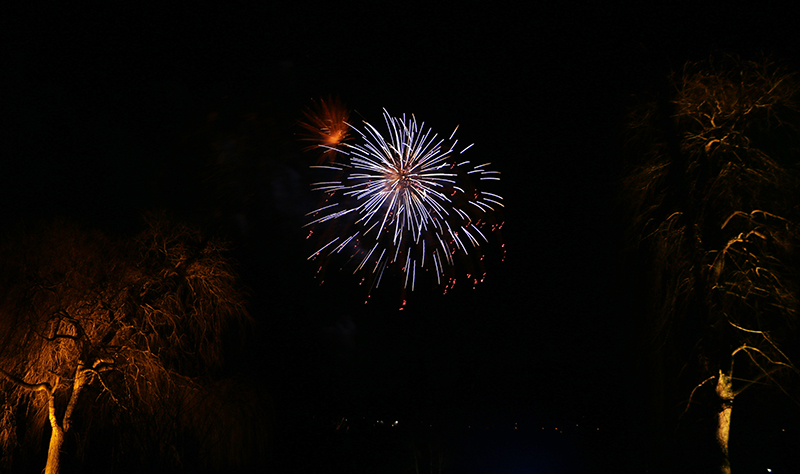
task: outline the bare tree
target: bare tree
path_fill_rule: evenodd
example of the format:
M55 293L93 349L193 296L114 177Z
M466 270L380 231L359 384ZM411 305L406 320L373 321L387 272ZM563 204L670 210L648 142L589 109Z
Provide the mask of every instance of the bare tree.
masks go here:
M641 105L631 113L629 151L637 160L624 181L623 195L631 209L633 245L646 258L649 275L648 302L654 325L652 344L665 369L696 378L685 402L685 412L702 391L714 387L716 410L716 443L719 448L721 472L730 473L729 436L734 397L757 382L773 381L778 372L797 371L792 362L798 306L798 252L800 248L798 182L800 88L795 77L769 60L747 61L729 56L688 64L670 79L670 90L659 98Z
M45 473L57 473L68 438L80 455L93 431L110 435L122 445L115 448L129 456L149 440L162 451L159 456L179 464L183 462L176 441L193 423L198 440L212 432L202 423L225 405L225 390L214 390L214 374L223 368L227 337L236 337L250 322L240 285L219 241L205 237L196 229L151 216L146 230L130 241L118 241L65 222L10 234L2 244L3 265L0 269L0 385L6 408L0 419L0 447L4 454L12 453L25 443L36 444L50 427L50 439ZM217 404L217 411L209 412L210 405ZM250 419L262 419L253 412Z

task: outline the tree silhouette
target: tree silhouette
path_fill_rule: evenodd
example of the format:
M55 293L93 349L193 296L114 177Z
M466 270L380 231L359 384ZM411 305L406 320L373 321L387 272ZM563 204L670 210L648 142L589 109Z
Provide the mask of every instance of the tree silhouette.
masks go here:
M715 404L716 436L721 472L730 473L729 438L733 400L744 390L760 382L776 383L776 374L793 370L798 304L798 251L800 247L797 164L800 157L800 88L795 76L766 58L754 62L727 56L720 59L687 63L679 74L672 75L669 90L635 108L630 115L628 151L636 160L623 182L623 196L632 214L632 244L646 263L648 311L653 321L652 345L659 368L666 377L689 377L694 388L681 395L683 414L701 399Z
M101 445L115 452L114 459L143 464L153 459L188 468L187 449L197 449L196 458L207 463L223 449L245 449L219 445L231 438L230 421L219 418L230 415L231 386L217 377L224 368L225 349L250 323L242 289L219 241L202 236L195 228L173 223L162 216L150 216L147 229L129 241L116 241L98 232L81 230L77 225L62 221L10 233L2 242L0 276L0 385L6 408L0 420L0 445L7 468L16 463L13 455L24 456L22 446L39 446L48 426L51 430L46 473L58 473L63 451L71 446L77 459ZM244 426L264 420L255 402L253 412L240 417Z

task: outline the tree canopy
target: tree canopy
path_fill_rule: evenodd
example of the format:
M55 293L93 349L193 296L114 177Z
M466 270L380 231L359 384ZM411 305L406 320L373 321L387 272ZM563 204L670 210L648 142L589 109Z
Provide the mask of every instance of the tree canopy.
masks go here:
M245 303L245 295L222 241L204 236L199 230L158 215L150 215L145 229L133 238L114 238L67 221L20 227L7 234L0 245L0 376L0 384L5 408L0 421L0 449L7 468L37 461L38 453L25 447L42 446L47 427L65 432L65 449L76 463L96 454L110 462L128 461L138 465L153 463L187 468L232 465L243 462L244 450L263 448L263 424L266 415L251 386L227 377L232 372L226 365L226 353L237 347L251 322ZM90 461L100 470L98 458Z
M675 418L701 399L720 420L717 435L726 466L728 462L728 429L733 398L755 383L773 382L778 371L797 371L792 362L800 352L796 339L799 289L800 209L797 205L800 189L800 83L795 75L768 58L749 60L725 56L686 64L682 71L676 72L655 100L644 101L631 113L629 151L634 160L624 181L623 195L631 216L631 243L645 264L647 304L652 330L648 342L658 379L655 390L665 394L661 408ZM702 389L704 382L717 381ZM663 380L674 380L668 388Z

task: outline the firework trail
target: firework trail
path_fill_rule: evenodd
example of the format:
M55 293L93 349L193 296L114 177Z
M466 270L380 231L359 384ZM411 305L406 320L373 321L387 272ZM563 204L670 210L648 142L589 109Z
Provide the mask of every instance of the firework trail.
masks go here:
M319 259L321 272L333 259L343 259L342 268L352 267L354 274L361 273L371 292L388 272L398 272L402 275L403 293L410 288L413 292L422 273L435 275L435 284L444 288L444 293L455 284L457 274L464 273L475 285L484 278L482 245L489 242L488 232L498 235L502 223L497 218L496 211L503 206L501 196L477 189L473 183L499 181L499 172L488 170L489 162L473 166L460 156L472 146L458 147L458 140L453 140L457 127L448 139L441 139L413 116L392 117L384 108L385 134L365 120L363 130L350 126L360 140L357 144L341 143L342 160L312 167L329 173L330 179L312 184L313 190L325 192L326 198L320 208L309 214L313 220L306 225L320 230L323 245L308 259Z
M299 140L315 142L316 143L307 147L302 151L321 149L322 152L317 162L319 164L326 161L333 162L344 141L349 138L347 122L349 118L349 112L344 103L340 101L338 97L329 97L327 101L320 99L320 104L313 109L309 108L303 112L308 122L300 122L300 126L306 130L306 134Z

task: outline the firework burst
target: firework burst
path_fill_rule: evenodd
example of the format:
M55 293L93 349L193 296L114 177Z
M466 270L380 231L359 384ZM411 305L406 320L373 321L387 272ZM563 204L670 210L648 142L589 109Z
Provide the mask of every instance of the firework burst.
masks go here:
M320 208L310 214L314 219L306 225L319 229L323 245L308 259L319 259L321 271L334 259L344 258L343 267L352 267L354 274L361 273L370 290L379 286L382 279L389 272L401 273L404 293L409 287L413 292L421 273L436 275L431 280L446 291L455 285L456 276L462 273L475 285L484 278L482 245L489 242L488 233L499 234L500 223L495 212L504 205L499 195L477 189L474 183L499 181L499 172L488 170L489 163L472 166L460 156L473 145L457 148L459 140L453 140L457 127L448 139L441 139L413 116L393 117L384 109L385 134L365 120L363 130L351 126L359 140L358 144L344 143L340 150L346 159L314 167L328 172L331 179L312 184L314 189L325 193L326 198Z
M343 144L349 137L347 122L349 118L349 112L346 105L337 98L329 97L327 101L320 99L319 105L315 105L314 109L309 108L303 112L308 122L300 122L300 126L306 130L306 134L299 140L315 142L302 151L307 151L317 149L323 150L316 164L334 161Z

